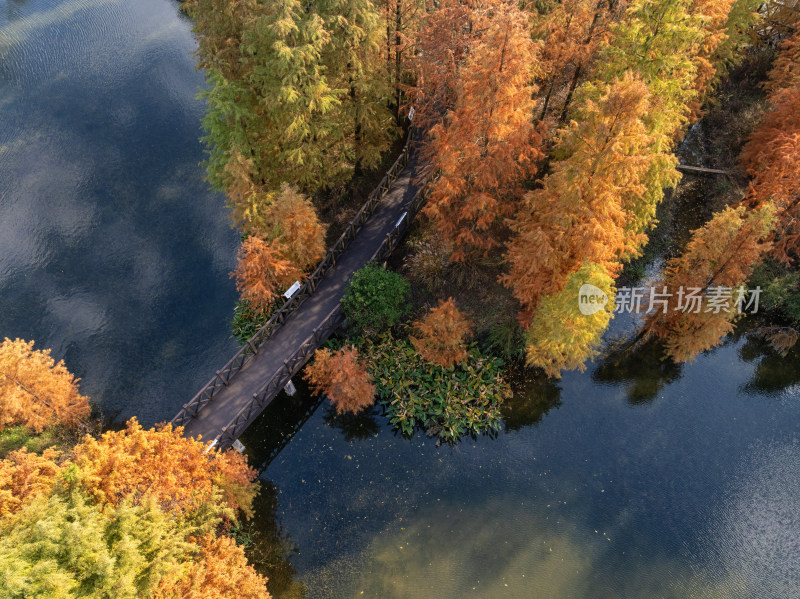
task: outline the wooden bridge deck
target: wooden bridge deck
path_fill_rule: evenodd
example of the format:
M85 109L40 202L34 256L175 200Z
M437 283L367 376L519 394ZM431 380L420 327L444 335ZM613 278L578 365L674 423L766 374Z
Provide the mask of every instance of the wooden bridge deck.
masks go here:
M205 441L217 440L220 447L229 446L279 392L280 388L264 394L264 385L279 372L289 357L297 355L312 336L317 346L317 332L321 326L331 321L331 314L335 312L353 274L371 260L386 243L387 238L396 228L399 220L412 206L418 191L415 182L417 171L416 161L412 155L407 166L398 176L387 193L376 206L372 215L365 223L310 295L258 349L225 385L186 422L181 422L178 415L172 422L184 425L184 434L194 437L202 436ZM254 395L260 394L264 396L255 413L242 414L254 401ZM229 429L225 438L222 433L226 427L235 429L233 437ZM238 416L239 422L233 427L228 426ZM297 356L305 363L306 356ZM290 370L299 369L300 364Z

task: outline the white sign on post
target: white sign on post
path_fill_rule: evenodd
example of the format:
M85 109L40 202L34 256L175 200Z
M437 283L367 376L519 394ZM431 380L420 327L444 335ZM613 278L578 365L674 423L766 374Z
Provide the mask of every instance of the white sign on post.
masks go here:
M410 109L407 117L409 121L412 121L415 114L415 108L412 106Z
M292 285L283 295L288 299L292 297L295 292L299 289L301 285L299 281L295 281Z

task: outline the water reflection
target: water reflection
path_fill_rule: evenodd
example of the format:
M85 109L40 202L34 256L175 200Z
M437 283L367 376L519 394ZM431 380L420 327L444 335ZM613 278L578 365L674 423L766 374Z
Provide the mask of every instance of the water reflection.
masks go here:
M223 197L210 193L203 179L200 119L205 106L193 97L204 81L193 65L191 27L172 0L33 0L8 2L0 13L0 198L0 336L34 339L39 347L50 347L82 381L82 388L106 414L126 418L136 414L145 425L170 418L235 350L228 323L236 292L228 275L234 260L237 237L227 223Z
M302 583L295 580L296 571L290 560L292 554L298 551L289 535L280 524L278 514L277 489L270 481L262 480L260 493L256 498L253 506L259 518L242 522L240 527L235 533L240 542L244 544L248 560L260 574L268 578L268 589L274 599L303 599L306 595L306 588Z
M382 425L378 419L384 418L383 411L379 406L373 406L364 410L357 414L338 414L327 400L325 404L323 419L326 425L334 428L342 432L345 441L363 440L377 435Z
M518 372L509 372L509 380L512 386L513 396L500 407L506 431L515 431L525 427L535 425L541 422L542 418L552 410L561 406L561 387L555 382L544 377Z
M760 335L751 332L744 335L744 342L739 347L739 356L744 362L755 363L752 379L743 386L744 391L751 394L775 395L800 383L800 347L796 346L784 357L779 355Z
M682 367L665 355L663 345L655 340L631 346L632 338L624 338L611 345L592 372L592 379L597 383L619 384L624 387L628 402L633 405L650 402L657 397L664 387L681 378Z

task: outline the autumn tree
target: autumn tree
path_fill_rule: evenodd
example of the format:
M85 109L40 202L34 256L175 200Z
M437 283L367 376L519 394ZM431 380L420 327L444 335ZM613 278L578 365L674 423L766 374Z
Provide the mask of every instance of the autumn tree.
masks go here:
M794 86L800 83L800 14L798 14L798 19L797 23L794 27L795 33L789 36L782 41L765 86L768 90L773 91Z
M455 244L453 260L465 260L473 250L487 250L499 244L496 229L503 219L513 214L522 195L522 183L536 172L536 161L543 156L540 150L541 138L533 122L536 58L536 49L527 30L527 15L512 5L497 3L490 12L480 12L474 25L484 31L472 44L462 66L456 65L454 88L456 101L443 120L429 129L430 140L424 152L430 163L430 170L436 174L424 212L432 219L441 235Z
M330 41L323 50L322 58L328 79L333 87L346 92L339 97L341 104L337 112L337 134L344 140L347 162L353 165L353 176L360 176L363 168L371 167L380 163L382 153L388 148L394 132L394 120L388 106L388 100L392 93L385 61L380 57L383 25L379 8L370 0L315 0L315 6L330 36Z
M24 448L10 453L7 458L0 461L0 518L10 515L18 511L40 495L48 495L56 482L57 475L62 471L59 462L61 453L51 448L46 449L42 455L30 453Z
M613 280L602 266L586 262L568 277L562 290L542 297L526 333L526 365L542 368L549 377L560 377L563 370L584 369L586 361L597 354L602 335L613 315L615 290ZM607 296L608 303L592 315L581 313L579 305L579 294L584 284L593 285Z
M700 110L707 92L718 80L719 75L716 57L717 52L728 37L728 21L735 0L693 0L689 9L690 13L703 18L703 25L704 35L694 59L696 70L694 85L696 94L690 105L690 120L696 120L700 115Z
M766 240L774 226L775 210L770 204L748 212L744 206L733 208L729 207L718 213L703 227L694 231L683 253L668 262L660 282L653 288L664 293L657 305L651 304L644 327L645 336L655 336L664 339L667 352L676 362L684 362L719 344L725 335L731 332L742 306L744 287L755 266L769 249L770 245ZM688 299L690 291L698 296L705 296L705 301L698 303ZM720 299L710 305L707 300L712 294Z
M243 456L231 450L226 452L208 451L206 443L183 436L181 427L173 429L171 425L145 430L134 418L128 421L124 430L106 432L98 440L88 436L73 451L81 485L92 498L101 503L118 506L125 502L135 506L153 500L164 510L177 515L208 514L212 517L224 515L233 516L233 511L240 509L247 516L251 516L251 505L258 488L252 483L257 473L248 466Z
M557 2L534 20L533 35L542 40L540 59L542 84L544 94L539 119L545 119L554 93L562 87L567 85L567 94L563 105L558 109L561 114L561 120L565 120L572 96L581 78L593 60L600 45L608 35L608 22L613 16L612 5L617 3L604 0L566 0L562 2Z
M294 186L283 184L280 192L270 206L266 214L262 230L254 232L264 239L275 240L279 243L287 260L300 270L306 272L324 256L326 228L319 220L312 202Z
M458 95L458 77L465 60L477 38L476 16L471 7L470 2L460 2L456 0L443 0L436 8L423 17L421 27L414 46L413 56L408 60L415 79L414 84L407 87L405 91L409 104L415 108L414 124L422 130L428 130L440 121L446 112L455 105Z
M79 394L78 380L68 371L63 361L56 363L50 355L50 350L34 350L34 341L28 342L19 339L11 340L7 338L0 344L0 430L9 425L21 424L37 432L54 425L61 424L73 428L77 427L89 416L90 410L87 397Z
M739 160L752 178L747 197L750 206L774 205L777 211L772 253L774 257L787 264L800 256L800 227L797 223L800 216L800 130L800 56L793 43L785 43L778 55L768 81L770 107L742 150Z
M469 320L456 306L452 297L447 300L440 300L437 306L433 308L421 319L413 324L418 336L409 336L410 340L424 360L449 369L456 363L462 362L468 355L466 343L466 339L472 329L472 324Z
M126 503L100 510L78 491L41 496L4 524L0 546L0 595L9 599L37 598L90 597L101 599L137 599L150 596L164 576L174 571L192 552L194 546L185 540L188 532L185 525L166 514L151 503L134 506Z
M596 265L613 277L620 272L622 261L635 254L646 240L644 234L631 234L630 230L637 202L645 191L653 161L666 158L653 153L651 136L644 121L652 107L652 97L646 85L629 72L623 77L593 90L598 100L587 99L570 126L559 133L557 152L565 158L551 163L551 172L543 179L541 188L527 194L525 204L511 226L515 234L509 243L506 258L510 266L508 274L500 278L530 315L535 310L541 297L561 292L569 277L587 261Z
M228 80L241 78L246 70L246 65L241 62L241 47L243 32L258 7L257 0L243 0L235 2L228 0L183 0L182 9L191 16L194 22L193 30L198 44L198 68L205 69L215 68Z
M351 346L346 346L332 353L328 348L318 349L315 353L314 362L306 367L304 376L316 393L320 393L329 397L331 403L339 414L349 413L357 413L374 403L376 389L367 370L359 361L357 349Z
M230 274L236 281L236 285L242 299L247 301L255 310L263 312L268 309L273 300L279 296L279 289L288 287L294 281L302 277L302 273L294 264L285 257L286 250L277 239L267 243L257 236L249 236L243 243L239 250L236 270Z
M182 599L190 597L202 597L206 599L227 599L234 597L245 599L272 599L266 588L266 578L260 576L247 561L243 547L237 544L232 538L225 536L218 537L208 534L199 539L199 554L185 569L163 579L159 587L153 595L153 599Z
M336 117L334 110L339 104L339 93L330 86L325 76L321 53L331 39L322 19L315 11L307 11L298 0L278 0L274 2L247 4L238 46L241 72L235 77L216 64L215 53L201 45L201 64L207 59L212 65L206 71L208 90L203 94L208 104L204 125L209 152L207 167L209 180L216 188L225 191L242 183L235 178L245 172L255 186L267 192L278 190L283 181L292 181L305 191L315 190L322 185L343 180L350 172L337 150ZM196 31L200 38L217 35L205 32L204 21L197 21ZM233 7L223 7L220 14L229 14ZM229 162L240 163L234 170L228 167Z
M425 0L383 0L381 8L385 24L384 55L389 84L392 88L393 97L389 105L399 125L402 121L401 110L406 80L411 71L411 64L414 58L414 48L423 19L426 13Z

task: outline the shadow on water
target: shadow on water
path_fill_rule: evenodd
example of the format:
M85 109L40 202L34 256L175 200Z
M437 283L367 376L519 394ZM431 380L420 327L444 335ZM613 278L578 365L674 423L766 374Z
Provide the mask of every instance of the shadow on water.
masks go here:
M592 380L599 383L622 385L626 388L627 400L632 406L653 401L666 385L678 380L681 376L682 366L665 357L663 345L652 340L629 349L630 340L626 339L617 344L598 362L598 366L592 373Z
M503 404L501 411L506 431L517 431L525 427L539 424L547 413L561 406L561 387L555 382L540 376L535 376L525 373L511 372L509 378L512 386L513 396Z
M296 392L292 397L282 392L272 401L240 438L241 442L246 446L249 462L256 467L263 471L290 441L323 402L323 398L311 394L305 381L298 377L293 381L296 386Z
M796 346L784 357L774 350L765 339L750 329L735 333L735 339L745 339L738 348L739 358L744 362L756 364L751 379L741 387L742 391L749 394L768 395L775 395L783 392L794 385L800 383L800 348Z
M300 599L306 596L306 586L295 580L296 570L289 558L298 551L289 535L283 528L278 519L278 494L277 487L270 481L261 479L261 491L254 501L253 509L257 517L244 522L235 532L238 541L244 546L248 560L260 574L267 577L269 592L274 599Z
M379 419L383 418L381 407L374 405L357 414L338 414L329 402L325 404L323 420L326 425L341 431L344 436L345 441L364 440L377 435L381 429L382 425Z

